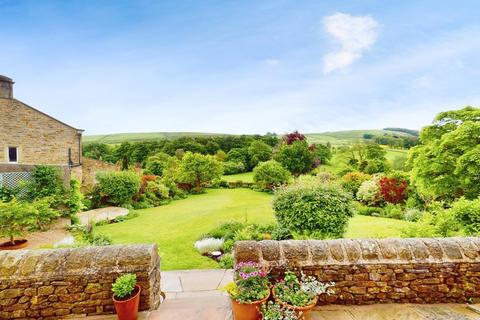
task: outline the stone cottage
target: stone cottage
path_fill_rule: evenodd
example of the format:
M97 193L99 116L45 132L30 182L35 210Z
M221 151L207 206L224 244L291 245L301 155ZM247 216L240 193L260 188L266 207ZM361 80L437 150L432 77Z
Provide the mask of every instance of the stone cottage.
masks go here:
M0 185L13 184L19 179L28 174L35 165L50 165L59 167L62 171L66 180L72 175L81 181L82 177L81 139L83 130L75 128L56 119L18 100L13 97L13 80L0 74Z

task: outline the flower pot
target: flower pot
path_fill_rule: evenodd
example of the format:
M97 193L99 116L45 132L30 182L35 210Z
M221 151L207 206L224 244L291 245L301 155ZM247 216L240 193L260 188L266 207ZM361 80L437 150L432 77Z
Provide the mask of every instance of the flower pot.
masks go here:
M16 240L12 241L15 243L10 242L10 241L0 244L0 250L15 250L24 248L28 246L28 240L24 239L20 239L22 240Z
M313 303L309 305L301 307L291 305L280 300L275 294L275 287L273 287L272 290L273 296L275 301L279 304L289 309L294 311L296 313L300 320L306 320L310 319L310 314L312 310L316 305L318 301L318 297L315 297Z
M260 310L260 306L268 300L270 293L264 299L257 301L253 302L249 304L240 303L232 299L231 300L233 315L235 320L260 320L261 318Z
M132 296L124 300L117 300L114 296L113 298L115 309L119 320L136 320L138 315L138 310L140 298L141 288L139 285L135 285L135 289Z

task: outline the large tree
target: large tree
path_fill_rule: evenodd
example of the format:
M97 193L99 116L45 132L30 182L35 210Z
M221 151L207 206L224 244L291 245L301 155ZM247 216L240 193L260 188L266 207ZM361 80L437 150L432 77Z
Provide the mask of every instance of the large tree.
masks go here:
M209 182L216 178L220 178L223 172L222 165L214 156L208 155L203 155L198 153L186 152L181 161L179 169L179 175L181 183L182 182L195 184L197 192L201 192L201 187L203 183Z
M286 143L283 143L276 154L275 153L274 159L280 163L293 174L297 176L303 173L309 172L311 170L314 163L315 155L310 149L308 143L304 140L296 140L290 144Z
M433 199L442 199L449 200L464 196L470 199L480 196L480 108L467 107L463 109L444 112L439 114L431 125L423 128L420 134L420 144L410 150L409 163L412 167L412 179L414 184L423 195Z
M261 141L257 140L252 142L248 148L248 154L250 158L250 162L252 167L254 167L258 165L258 163L270 160L272 156L272 147Z

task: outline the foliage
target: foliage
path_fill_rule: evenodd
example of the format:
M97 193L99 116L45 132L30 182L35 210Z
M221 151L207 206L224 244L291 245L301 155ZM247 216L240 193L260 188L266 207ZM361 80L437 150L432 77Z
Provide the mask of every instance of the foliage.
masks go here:
M59 194L63 193L64 189L63 183L60 172L58 168L51 166L43 165L39 165L34 167L31 173L33 180L26 185L27 189L28 198L32 200L49 196L59 195Z
M373 143L367 144L355 144L341 151L348 154L348 164L355 169L366 173L370 174L387 171L389 169L385 158L386 152L382 147L377 144Z
M261 162L253 171L253 180L260 188L265 189L272 189L288 182L291 178L289 171L284 168L280 163L274 160L269 160L271 161Z
M310 151L314 154L314 161L316 165L317 166L321 164L325 164L329 162L329 161L332 157L331 149L327 146L322 144L313 144L309 146Z
M355 195L363 182L367 181L372 178L371 177L370 175L357 171L353 171L345 174L342 178L342 186L348 191Z
M135 274L126 274L119 277L118 277L112 285L112 289L111 289L113 293L115 298L122 300L125 300L130 297L133 293L134 292L137 279Z
M35 227L37 222L36 218L35 209L31 204L19 201L14 198L9 202L4 202L0 201L0 237L8 237L11 243L14 243L14 236L24 236L28 229Z
M277 152L274 156L274 159L296 176L308 172L312 169L314 163L315 155L311 151L306 141L302 140L294 140L291 144L285 143L281 145Z
M278 240L276 241L285 240L293 239L293 236L290 230L287 228L279 226L277 226L272 230L271 235L272 240Z
M245 165L241 162L225 161L227 162L223 162L223 166L224 174L229 175L241 173L245 171Z
M220 238L222 238L226 240L232 239L235 237L235 233L239 230L244 228L245 224L242 223L237 221L229 221L224 223L223 223L218 226L210 231L206 234L207 237Z
M424 212L417 222L410 225L402 231L402 237L449 237L462 235L462 225L458 221L455 215L451 210L438 209L431 212Z
M63 200L63 204L65 204L68 209L69 214L74 214L80 212L85 209L85 206L83 202L84 198L84 197L80 190L80 183L79 181L75 179L71 179L70 182L70 187L67 191L66 189L65 195Z
M404 214L403 210L401 206L397 204L387 203L385 207L383 208L383 212L382 216L387 218L400 219L400 220L404 219Z
M362 204L357 202L356 211L358 214L368 216L383 216L384 214L383 209L378 207L372 207L366 206Z
M405 220L415 222L419 220L423 216L424 212L418 209L414 208L410 208L405 211L404 218Z
M146 199L151 205L156 206L160 205L170 198L170 189L159 179L155 179L157 180L147 182L147 185L145 189L145 193Z
M60 212L52 208L52 203L56 200L52 197L46 197L44 198L35 200L32 204L33 210L33 214L35 217L35 221L36 223L35 228L42 230L46 230L49 225L57 218L60 216Z
M71 231L80 238L79 244L89 246L104 246L111 245L112 241L110 237L105 235L94 232L95 228L93 225L77 225L79 224L71 226Z
M294 132L287 134L283 137L283 141L288 145L290 145L294 143L296 141L306 141L306 137L302 134L297 131L294 131Z
M199 253L203 255L204 254L208 254L214 251L220 251L223 249L224 239L210 238L205 238L195 242L194 246Z
M219 264L220 268L225 269L232 269L234 266L234 258L232 254L224 254L221 258L219 262Z
M106 198L109 203L116 205L127 205L131 203L132 197L140 191L140 179L134 172L126 171L121 171L119 172L102 172L97 175L97 183L96 187L101 196Z
M349 218L353 216L353 203L348 193L333 185L309 185L295 184L295 185L280 188L276 193L273 202L273 207L277 219L280 226L287 228L293 232L318 238L337 238L342 236L345 231Z
M249 168L249 163L250 163L249 159L248 150L247 148L232 148L227 154L227 161L238 163L242 163L243 164L245 168Z
M372 179L362 182L357 192L356 197L358 200L368 205L376 205L382 200L378 180L379 182L379 177L375 175Z
M298 320L300 319L294 311L272 301L268 301L267 303L262 305L260 309L262 316L262 320Z
M198 154L199 153L186 152L184 156L181 161L179 168L179 180L184 183L191 183L196 185L196 189L199 194L202 184L209 182L217 178L220 178L222 174L222 166L220 162L213 157L215 156Z
M20 191L16 188L9 188L1 186L0 187L0 201L7 202L11 201L19 192Z
M333 286L333 283L325 284L320 282L315 278L311 276L306 276L302 273L301 281L293 271L286 271L283 280L276 284L274 289L275 297L279 299L282 302L292 306L303 307L313 304L318 295L323 293L327 293L329 287Z
M480 198L473 200L467 200L462 198L452 204L451 213L455 216L456 220L460 222L463 226L465 230L468 235L473 235L478 236L480 233Z
M266 271L258 264L253 262L241 262L235 266L234 273L234 280L233 284L230 284L225 288L231 298L240 303L252 303L263 299L269 295L270 291L268 287L268 280Z
M248 148L248 154L250 159L250 163L251 167L255 167L256 166L261 162L267 161L271 159L272 155L272 147L261 141L257 140L252 142Z
M168 164L170 157L167 153L160 152L152 156L148 157L146 160L145 165L145 169L149 171L151 173L158 176L162 176L163 175L163 171L168 165Z
M389 203L397 204L399 203L403 203L406 197L406 193L408 182L405 180L394 177L389 177L385 176L378 181L379 185L379 191L382 196L383 200Z
M464 196L468 199L474 199L480 195L480 177L478 173L480 169L480 109L469 107L462 109L439 113L431 125L423 128L420 134L420 144L410 150L409 163L412 167L412 181L418 188L421 194L437 199L452 200Z

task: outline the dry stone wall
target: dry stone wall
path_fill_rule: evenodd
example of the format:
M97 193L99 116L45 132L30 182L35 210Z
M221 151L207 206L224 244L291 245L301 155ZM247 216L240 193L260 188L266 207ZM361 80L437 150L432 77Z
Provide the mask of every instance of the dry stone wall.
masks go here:
M0 251L0 319L20 318L25 319L48 319L73 318L89 315L94 315L114 313L114 308L111 296L111 284L120 275L127 273L135 273L142 290L140 304L140 310L156 309L160 302L160 259L155 245L119 245L117 246L93 247L70 249L38 250Z
M319 240L291 241L247 241L237 242L235 249L235 259L237 263L243 261L256 261L270 268L273 277L280 277L286 269L302 271L306 274L316 276L321 280L326 282L335 281L334 294L321 296L319 304L362 304L385 303L432 303L480 301L480 238L416 238L414 239L344 239L323 241Z

